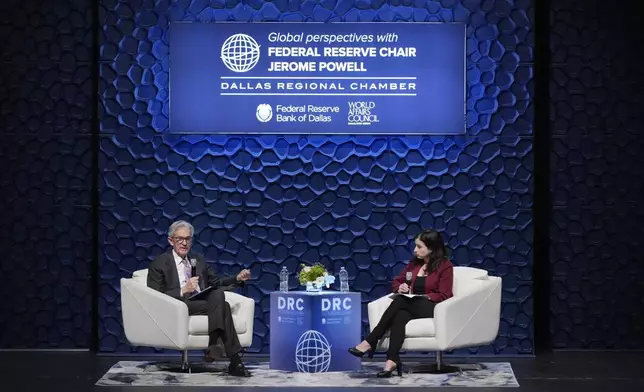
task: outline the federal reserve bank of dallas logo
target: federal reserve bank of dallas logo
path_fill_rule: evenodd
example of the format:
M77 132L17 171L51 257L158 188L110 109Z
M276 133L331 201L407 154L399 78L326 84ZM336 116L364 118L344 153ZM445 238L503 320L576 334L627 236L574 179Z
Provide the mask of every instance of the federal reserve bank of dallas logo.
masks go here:
M259 104L256 110L256 115L257 119L261 122L267 122L271 120L273 116L273 111L271 105L266 103L262 103L264 104Z

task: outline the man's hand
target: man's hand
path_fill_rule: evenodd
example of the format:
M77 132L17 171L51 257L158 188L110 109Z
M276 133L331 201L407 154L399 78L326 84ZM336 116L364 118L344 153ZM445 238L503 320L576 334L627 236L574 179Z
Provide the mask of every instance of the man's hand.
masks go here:
M182 287L181 292L182 296L187 293L191 293L198 290L198 283L199 277L193 277Z
M245 281L249 279L250 277L250 271L246 269L244 269L236 277L238 282Z
M409 292L409 287L406 283L402 283L399 287L398 289L398 293L404 294L408 292Z

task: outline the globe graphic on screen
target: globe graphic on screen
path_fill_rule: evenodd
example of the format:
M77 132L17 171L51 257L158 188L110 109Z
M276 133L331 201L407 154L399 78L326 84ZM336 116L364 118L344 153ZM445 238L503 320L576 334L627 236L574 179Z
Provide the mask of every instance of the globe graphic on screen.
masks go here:
M260 47L254 39L248 35L244 34L235 34L226 39L221 49L221 58L225 66L230 70L234 72L246 72L252 69L258 62L260 55Z
M296 350L295 360L298 371L308 373L318 373L328 371L331 363L331 348L325 336L319 332L314 330L308 330L302 334L297 343Z

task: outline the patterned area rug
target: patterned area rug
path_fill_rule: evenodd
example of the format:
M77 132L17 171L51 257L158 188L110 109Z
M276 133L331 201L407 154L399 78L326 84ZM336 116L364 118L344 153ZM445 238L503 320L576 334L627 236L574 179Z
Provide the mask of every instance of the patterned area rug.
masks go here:
M510 363L495 363L463 364L463 371L459 373L437 375L414 372L414 368L419 368L419 363L408 363L410 372L406 368L402 378L396 376L386 379L379 379L374 376L382 367L381 363L364 362L361 370L356 372L298 373L286 372L270 369L267 362L247 363L247 367L254 375L249 378L239 378L226 375L227 364L199 365L192 374L177 372L167 364L155 362L121 361L114 365L95 385L102 386L187 386L292 387L388 387L396 386L413 387L443 387L447 386L470 387L519 387Z

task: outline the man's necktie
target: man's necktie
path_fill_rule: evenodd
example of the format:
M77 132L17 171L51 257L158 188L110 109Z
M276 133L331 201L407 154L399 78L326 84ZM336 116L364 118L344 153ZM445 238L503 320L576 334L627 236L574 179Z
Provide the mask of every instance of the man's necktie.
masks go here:
M186 280L186 284L188 283L192 276L191 275L191 271L192 267L186 258L185 260L184 258L184 268ZM198 287L197 290L196 290L191 293L194 293L199 291Z
M190 280L191 276L191 266L187 259L185 259L183 260L184 266L184 270L186 279L186 283Z

